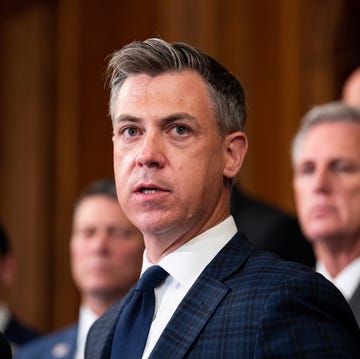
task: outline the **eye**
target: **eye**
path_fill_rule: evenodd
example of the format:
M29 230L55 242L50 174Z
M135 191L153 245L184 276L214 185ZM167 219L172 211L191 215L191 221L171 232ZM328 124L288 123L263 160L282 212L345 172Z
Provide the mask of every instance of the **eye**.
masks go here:
M124 129L120 132L126 137L135 137L139 132L137 128L133 127L128 127Z
M190 130L191 129L187 126L183 125L175 125L172 127L172 131L177 135L183 136L189 134Z
M116 238L125 238L129 237L129 230L126 230L128 229L121 227L113 226L108 228L107 227L107 232L109 236Z
M94 236L95 232L95 230L94 228L86 227L85 228L81 228L77 230L76 229L76 233L82 237L84 239L88 239Z
M337 161L332 164L332 170L333 168L334 172L343 173L347 173L356 171L357 167L357 166L352 163L341 161Z
M315 172L315 167L314 163L310 162L305 162L303 163L302 163L297 167L296 172L297 175L309 175Z

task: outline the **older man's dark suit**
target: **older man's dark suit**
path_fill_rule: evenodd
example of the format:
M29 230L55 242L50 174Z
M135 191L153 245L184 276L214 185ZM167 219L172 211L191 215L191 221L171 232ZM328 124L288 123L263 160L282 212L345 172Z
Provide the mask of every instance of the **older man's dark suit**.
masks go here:
M231 212L238 227L258 249L270 251L280 256L286 260L296 261L307 265L313 268L315 264L315 256L311 245L302 232L298 220L293 216L276 207L247 194L234 186L231 195Z
M40 333L21 322L13 315L11 315L9 322L8 322L3 334L11 344L12 350L15 353L19 348L27 343L32 341L40 337Z
M208 359L231 358L293 358L360 358L360 332L349 306L338 290L320 275L296 263L283 261L270 254L262 254L238 234L228 243L203 271L176 311L159 339L149 358L155 359L204 358ZM115 326L123 307L121 302L114 306L94 324L88 336L86 352L86 359L109 359Z
M11 315L10 319L3 333L8 340L15 346L20 346L39 337L40 337L40 333L33 329L27 326L21 322L13 315Z
M350 299L349 302L349 304L354 314L356 319L359 326L360 328L360 283L359 283L354 293Z

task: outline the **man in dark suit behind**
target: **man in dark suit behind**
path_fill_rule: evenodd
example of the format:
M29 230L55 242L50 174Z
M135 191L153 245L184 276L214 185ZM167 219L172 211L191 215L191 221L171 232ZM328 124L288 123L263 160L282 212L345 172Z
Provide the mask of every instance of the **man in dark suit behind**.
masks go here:
M296 217L292 216L278 208L247 194L242 190L235 186L232 188L231 201L231 212L238 227L258 249L270 251L279 255L284 259L300 262L313 268L315 264L315 258L312 247L306 239L301 231L299 223Z
M240 170L247 148L247 139L243 130L245 122L245 102L243 89L239 81L211 57L186 44L171 44L159 39L149 39L143 42L133 42L114 54L110 60L110 79L111 89L110 110L113 126L114 167L119 202L125 213L144 235L145 249L142 272L148 269L168 273L168 278L158 281L154 293L151 286L137 287L123 300L113 306L94 324L89 333L85 353L86 359L125 358L179 359L184 358L204 359L297 358L360 358L360 332L350 308L341 294L331 283L309 268L298 263L285 261L268 253L259 252L237 230L235 222L230 213L230 198L232 182ZM138 304L154 311L149 330L144 332L144 323L132 305L142 295L155 301L155 308L139 300ZM130 329L138 326L139 330L128 336ZM149 272L145 272L139 282L143 283Z
M4 359L10 359L12 358L12 354L10 345L8 341L2 333L0 331L0 350L1 358Z
M316 255L316 270L337 286L347 300L360 326L360 108L349 106L340 102L335 102L315 106L306 114L294 138L292 150L293 178L293 184L296 206L301 225L307 238L313 247Z
M16 318L10 307L6 301L6 292L12 284L15 278L16 267L15 258L5 229L0 226L0 330L11 344L13 350L36 338L40 335L36 330L31 328Z

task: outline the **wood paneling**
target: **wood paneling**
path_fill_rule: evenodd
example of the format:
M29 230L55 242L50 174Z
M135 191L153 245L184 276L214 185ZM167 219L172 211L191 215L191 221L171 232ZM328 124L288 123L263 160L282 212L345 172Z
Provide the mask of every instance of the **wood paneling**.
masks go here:
M112 163L111 124L107 114L108 91L103 86L107 55L130 41L160 36L170 41L185 41L202 48L221 62L240 78L246 89L248 100L248 123L246 128L250 143L249 152L239 179L242 186L254 195L293 212L289 150L291 138L304 111L315 103L332 100L339 92L339 80L357 62L348 60L356 51L354 41L341 42L341 36L356 38L356 20L349 26L341 25L349 16L349 7L356 1L326 0L191 0L111 0L104 2L89 0L22 1L6 2L0 17L0 117L0 218L11 234L20 266L17 281L9 297L19 316L43 330L50 330L64 325L77 318L78 294L72 283L69 267L69 241L73 200L84 185L95 178L113 175ZM341 56L333 56L341 49Z
M51 171L51 165L53 153L52 142L54 138L53 123L49 120L54 112L55 93L52 81L54 71L53 64L56 57L52 46L54 29L53 25L52 8L40 4L12 13L1 24L1 125L1 158L0 217L11 237L18 264L18 270L16 282L10 294L10 300L19 316L29 323L34 323L39 329L50 325L51 318L43 312L51 314L51 298L48 294L52 287L52 271L51 262L53 258L52 247L53 224L52 209L53 179Z

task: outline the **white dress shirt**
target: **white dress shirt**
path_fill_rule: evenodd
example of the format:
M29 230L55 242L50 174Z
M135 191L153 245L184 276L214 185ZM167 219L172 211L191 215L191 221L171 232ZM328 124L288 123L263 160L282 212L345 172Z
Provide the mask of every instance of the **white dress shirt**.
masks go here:
M0 304L0 332L4 332L10 320L11 315L10 310L7 304L3 302L1 303Z
M316 267L316 271L321 274L335 285L340 291L348 302L350 300L360 282L360 257L353 261L340 272L337 276L333 278L326 269L322 262L317 262Z
M189 241L171 253L162 258L157 264L167 271L169 275L162 285L155 289L155 299L156 303L154 317L150 329L142 358L148 358L160 336L176 309L186 294L203 270L218 253L230 240L237 233L237 228L233 217L230 216L219 224ZM147 258L145 249L141 274L152 265Z
M93 313L90 309L84 306L80 307L79 319L77 339L76 350L75 352L74 359L84 359L85 348L86 338L91 326L95 321L98 317L97 315Z

